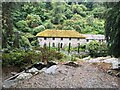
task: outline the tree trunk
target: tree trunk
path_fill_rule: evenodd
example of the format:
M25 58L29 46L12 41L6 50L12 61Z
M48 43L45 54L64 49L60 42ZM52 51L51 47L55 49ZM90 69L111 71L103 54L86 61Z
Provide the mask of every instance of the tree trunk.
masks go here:
M3 3L2 4L2 9L3 13L2 11L2 17L3 27L4 31L1 33L4 33L4 38L3 36L4 41L2 41L4 46L2 47L7 47L7 44L11 44L9 43L10 41L8 40L12 40L13 28L12 22L11 19L12 3L13 4L12 2L5 2Z

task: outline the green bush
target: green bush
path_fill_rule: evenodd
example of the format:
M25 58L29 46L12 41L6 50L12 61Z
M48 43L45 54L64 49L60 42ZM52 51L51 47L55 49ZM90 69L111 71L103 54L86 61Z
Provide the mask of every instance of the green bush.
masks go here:
M108 54L108 49L106 43L102 42L92 41L89 43L88 42L87 48L89 52L89 53L92 57L103 56L107 56Z
M56 51L56 48L52 49L54 48L50 48L49 50L49 47L43 47L45 48L39 47L35 50L37 50L41 52L41 60L43 61L47 60L45 61L58 60L59 60L63 58L64 56L65 55L61 53Z
M8 52L10 53L3 53L2 56L2 62L3 66L17 66L21 68L21 69L25 67L26 66L33 64L33 63L41 61L41 57L40 59L41 54L33 50L27 50L29 51L21 50L14 50L12 51Z

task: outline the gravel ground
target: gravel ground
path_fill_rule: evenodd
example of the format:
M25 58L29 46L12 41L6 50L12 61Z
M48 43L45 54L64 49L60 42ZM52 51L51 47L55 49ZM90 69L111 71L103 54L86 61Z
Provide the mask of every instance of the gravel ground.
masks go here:
M27 80L21 81L17 84L11 87L18 88L115 88L119 87L118 82L118 80L119 78L109 75L108 74L103 72L96 67L95 67L92 65L88 63L79 63L80 65L79 67L75 67L64 65L59 64L55 74L47 74L43 72L44 73L40 73Z

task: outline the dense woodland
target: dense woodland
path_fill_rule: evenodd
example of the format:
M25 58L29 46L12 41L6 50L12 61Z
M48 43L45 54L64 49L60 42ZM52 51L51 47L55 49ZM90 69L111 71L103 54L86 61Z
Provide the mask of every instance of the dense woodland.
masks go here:
M85 33L94 34L104 34L104 21L105 23L104 16L103 18L105 12L107 9L104 4L100 3L75 3L57 2L53 3L49 2L42 3L44 2L40 2L38 3L35 2L31 3L3 3L3 11L7 11L8 12L3 12L3 20L4 18L3 25L3 47L7 47L11 44L15 45L15 47L18 47L17 43L19 42L19 47L30 46L35 44L35 42L31 42L30 44L28 38L30 38L34 37L37 33L46 29L52 29L73 30L73 29L81 33L87 34ZM5 24L8 24L8 26L5 26ZM9 30L6 31L7 27ZM14 40L17 39L19 39L18 40ZM20 39L17 38L22 38ZM11 39L13 40L8 40Z
M75 30L83 34L102 34L106 35L108 43L108 45L103 44L103 45L99 45L99 43L95 42L91 43L88 48L92 48L93 52L92 53L92 57L94 53L96 57L97 50L105 50L112 52L115 50L119 51L117 52L116 52L115 56L119 57L120 49L118 50L120 42L120 25L119 27L120 19L120 6L119 8L120 3L107 3L87 2L36 2L24 3L8 2L10 3L4 2L6 3L2 3L2 11L3 9L2 18L2 25L3 23L2 32L2 44L3 52L6 54L3 54L3 65L11 65L22 66L23 67L29 64L34 63L38 61L44 60L62 59L66 57L64 54L54 51L56 50L52 50L41 48L36 48L37 46L39 47L36 36L37 33L46 29ZM37 51L39 49L41 52L36 53L36 49ZM105 54L102 53L101 55L106 56L106 53ZM113 53L107 53L108 54L114 55ZM84 49L84 45L81 49L82 50ZM103 46L103 48L101 49L101 46ZM78 56L81 57L83 56Z

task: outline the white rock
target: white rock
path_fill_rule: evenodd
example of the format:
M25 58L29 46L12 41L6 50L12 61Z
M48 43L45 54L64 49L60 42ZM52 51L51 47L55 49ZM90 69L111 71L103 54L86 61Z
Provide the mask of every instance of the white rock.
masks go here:
M29 69L27 72L34 74L36 74L40 71L38 69L33 67L34 68Z
M91 57L89 56L84 58L82 59L84 60L90 60Z
M56 65L54 65L50 67L44 71L45 73L50 74L55 74L56 73L56 69L59 67Z
M118 63L112 63L112 69L118 69L119 68Z
M100 59L98 58L94 58L96 59L91 59L87 61L92 63L96 62L100 62Z
M30 73L22 73L15 79L19 80L28 79L32 77L32 74Z
M58 64L60 63L56 61L52 61L53 63Z
M46 66L45 68L43 68L40 70L38 71L41 73L46 71L47 70Z
M109 63L116 63L117 62L118 64L118 59L114 58L108 58L110 59L106 59L102 62Z
M119 62L117 58L110 58L103 61L103 62L107 63L111 63L112 65L112 69L116 69L120 67L118 66Z

